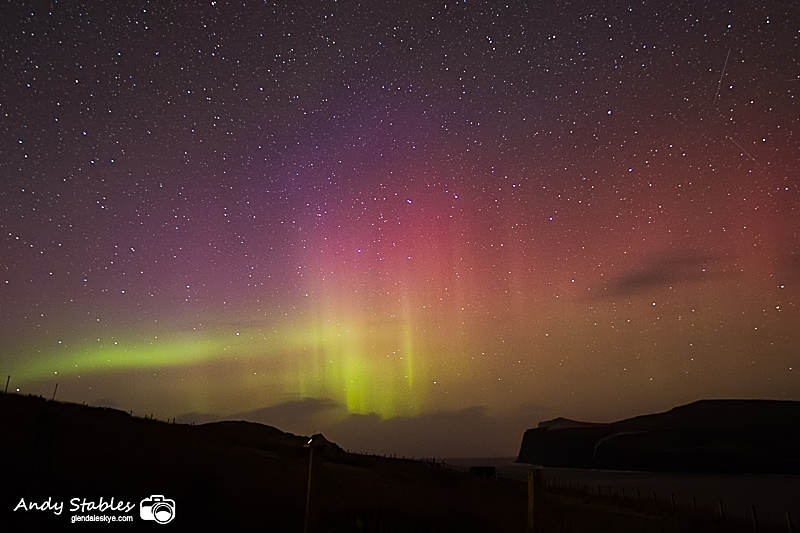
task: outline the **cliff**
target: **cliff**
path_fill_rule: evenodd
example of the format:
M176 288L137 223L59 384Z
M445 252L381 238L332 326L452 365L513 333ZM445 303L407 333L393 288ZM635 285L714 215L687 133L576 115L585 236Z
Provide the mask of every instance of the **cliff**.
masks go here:
M559 419L540 423L539 427L525 431L517 462L556 467L672 472L800 474L800 402L764 400L702 400L661 413L641 416L606 424L588 423Z

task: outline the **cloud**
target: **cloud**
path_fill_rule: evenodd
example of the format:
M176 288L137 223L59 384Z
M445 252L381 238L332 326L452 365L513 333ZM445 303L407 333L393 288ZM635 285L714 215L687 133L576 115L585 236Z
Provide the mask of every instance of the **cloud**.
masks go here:
M308 397L297 400L288 401L274 406L260 408L227 417L267 424L292 433L311 434L339 419L346 415L345 407L328 398L313 398Z
M328 398L304 398L227 416L204 415L189 413L176 418L178 422L198 424L222 420L244 420L266 424L299 435L308 435L319 432L345 449L356 452L415 457L507 457L517 455L524 430L534 427L548 415L552 416L551 410L532 404L521 406L510 414L492 414L487 407L475 406L453 411L442 410L414 417L397 417L383 420L377 413L361 414L348 413L345 407Z
M223 416L193 413L189 413L176 417L178 422L199 424L224 420L242 420L264 424L292 433L309 435L330 424L347 416L346 409L329 398L302 398L275 405Z
M430 457L492 457L513 456L517 454L524 431L542 420L547 411L541 408L523 409L511 415L492 414L486 407L474 406L454 411L440 411L414 417L397 417L383 420L375 414L361 415L351 415L326 429L326 436L346 449L381 454L395 454L399 456Z
M785 257L784 263L785 269L788 273L790 278L794 281L796 279L800 279L800 254L790 254Z
M98 407L118 408L120 407L119 402L115 399L111 397L103 397L105 398L100 398L90 402L90 405Z
M692 251L682 251L677 253L664 253L649 259L641 267L618 276L612 279L606 284L605 289L600 296L605 298L641 294L664 287L687 283L707 281L731 276L721 265L722 261L717 258Z

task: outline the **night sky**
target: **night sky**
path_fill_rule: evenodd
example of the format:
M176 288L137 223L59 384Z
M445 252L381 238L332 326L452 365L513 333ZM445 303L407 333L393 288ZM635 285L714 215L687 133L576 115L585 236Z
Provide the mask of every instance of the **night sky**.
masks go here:
M703 398L800 399L800 9L795 3L734 1L386 2L331 0L280 3L252 2L4 2L0 9L0 234L0 375L11 375L9 390L56 398L189 422L231 418L258 421L304 435L320 431L347 449L402 455L472 456L516 455L524 430L556 415L600 422L663 410Z

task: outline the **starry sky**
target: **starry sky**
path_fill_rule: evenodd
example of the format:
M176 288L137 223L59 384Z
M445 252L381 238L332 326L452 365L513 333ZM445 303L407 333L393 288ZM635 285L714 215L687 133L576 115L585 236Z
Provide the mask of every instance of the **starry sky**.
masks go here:
M347 449L402 455L479 456L516 455L524 430L556 415L600 422L662 410L703 398L800 399L800 139L794 135L800 127L800 7L790 2L721 1L387 2L332 0L313 2L85 2L5 2L0 8L0 236L0 374L10 377L9 390L57 398L190 422L235 418L262 422L301 434L321 431Z

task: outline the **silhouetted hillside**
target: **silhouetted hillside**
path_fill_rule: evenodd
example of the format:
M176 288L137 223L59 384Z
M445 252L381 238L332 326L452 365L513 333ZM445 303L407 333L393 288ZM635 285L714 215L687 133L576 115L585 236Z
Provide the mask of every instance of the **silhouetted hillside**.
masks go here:
M608 424L590 424L560 419L540 423L539 427L525 432L517 462L557 467L653 471L691 472L800 474L800 402L764 400L701 400L663 413L640 416Z
M272 427L246 422L222 422L193 426L136 418L120 410L82 406L11 394L0 394L0 455L4 459L0 474L0 523L6 531L50 531L77 527L69 524L71 514L122 514L118 513L70 513L67 508L72 498L109 502L110 498L135 504L130 514L136 524L118 524L120 530L135 531L153 524L139 518L139 501L157 494L175 501L175 519L166 526L169 530L270 531L303 531L309 464L308 437L292 435ZM315 463L312 487L312 531L521 531L525 524L525 485L505 480L495 481L480 480L425 462L350 454L316 435ZM65 501L65 510L58 516L52 511L12 511L23 498L26 502ZM100 529L114 528L112 524L103 524Z

